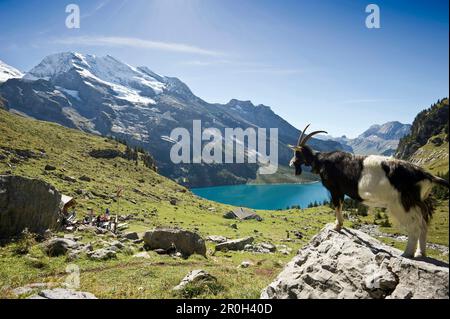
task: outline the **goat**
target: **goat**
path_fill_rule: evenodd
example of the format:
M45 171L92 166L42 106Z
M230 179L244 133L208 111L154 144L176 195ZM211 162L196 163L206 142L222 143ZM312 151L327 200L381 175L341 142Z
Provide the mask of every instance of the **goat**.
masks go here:
M325 153L315 152L306 144L311 137L320 133L328 133L324 131L315 131L305 136L305 131L309 128L309 124L302 133L296 146L288 145L294 152L294 156L290 162L290 166L295 168L295 176L302 175L302 165L311 167L312 172L320 175L322 183L330 193L332 203L336 211L336 230L340 231L343 225L342 206L345 195L370 207L385 208L392 217L407 231L408 239L406 248L402 256L407 257L425 257L427 232L428 224L432 216L433 208L430 194L434 185L438 184L449 188L449 182L443 179L430 174L420 167L409 162L389 157L374 155L360 156L340 151Z

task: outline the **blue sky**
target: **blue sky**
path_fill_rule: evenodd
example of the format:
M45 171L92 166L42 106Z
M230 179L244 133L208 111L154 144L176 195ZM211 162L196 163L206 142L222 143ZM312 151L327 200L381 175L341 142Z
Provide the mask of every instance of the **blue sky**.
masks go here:
M209 102L225 103L234 98L267 105L299 129L311 122L313 129L324 129L335 135L355 136L372 124L395 120L411 122L419 111L441 98L449 95L449 39L448 1L441 0L419 1L377 1L343 0L337 1L211 0L107 0L37 1L0 0L0 59L24 72L37 64L47 54L64 51L76 51L101 55L109 54L134 66L144 65L160 74L178 77L190 86L195 94ZM71 2L81 6L81 29L67 29L65 8ZM381 8L381 29L367 29L365 7L372 2Z

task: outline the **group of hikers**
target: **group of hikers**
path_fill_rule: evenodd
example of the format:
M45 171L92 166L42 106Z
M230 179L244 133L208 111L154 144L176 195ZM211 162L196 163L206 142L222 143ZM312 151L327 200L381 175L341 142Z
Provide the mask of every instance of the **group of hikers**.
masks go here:
M90 225L109 230L115 233L117 226L118 221L117 216L112 218L109 208L106 208L105 212L98 215L94 215L94 211L92 208L88 208L88 212L82 221L82 224L86 225ZM64 214L63 225L67 227L73 226L76 221L76 212L72 210L72 212Z
M100 214L95 217L94 210L91 208L88 209L88 213L85 217L84 220L84 224L92 225L100 228L104 228L110 230L114 232L117 225L117 217L115 218L112 217L109 208L106 208L106 210L104 214Z

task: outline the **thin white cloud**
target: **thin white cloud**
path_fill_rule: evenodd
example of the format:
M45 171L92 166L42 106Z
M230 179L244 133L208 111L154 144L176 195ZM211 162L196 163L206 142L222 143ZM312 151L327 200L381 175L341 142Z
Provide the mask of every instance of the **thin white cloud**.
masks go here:
M168 51L175 52L213 56L222 56L223 54L219 52L202 48L195 46L186 44L169 42L152 41L138 38L124 37L91 36L79 36L75 37L71 37L55 39L52 42L56 44L69 45L97 46L118 47L127 47L145 49Z
M94 15L100 10L111 2L111 0L106 0L101 2L90 12L89 12L81 17L82 19L90 17Z

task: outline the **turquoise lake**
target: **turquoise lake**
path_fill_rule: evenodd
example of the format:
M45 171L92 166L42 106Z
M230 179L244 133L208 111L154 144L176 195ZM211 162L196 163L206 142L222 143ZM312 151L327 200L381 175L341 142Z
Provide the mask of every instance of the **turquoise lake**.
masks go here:
M193 193L203 198L222 203L242 207L257 209L273 210L282 209L296 205L300 205L300 207L305 208L314 201L321 202L325 200L329 200L329 192L325 189L321 183L312 183L308 184L284 184L262 185L239 185L199 188L192 189Z

